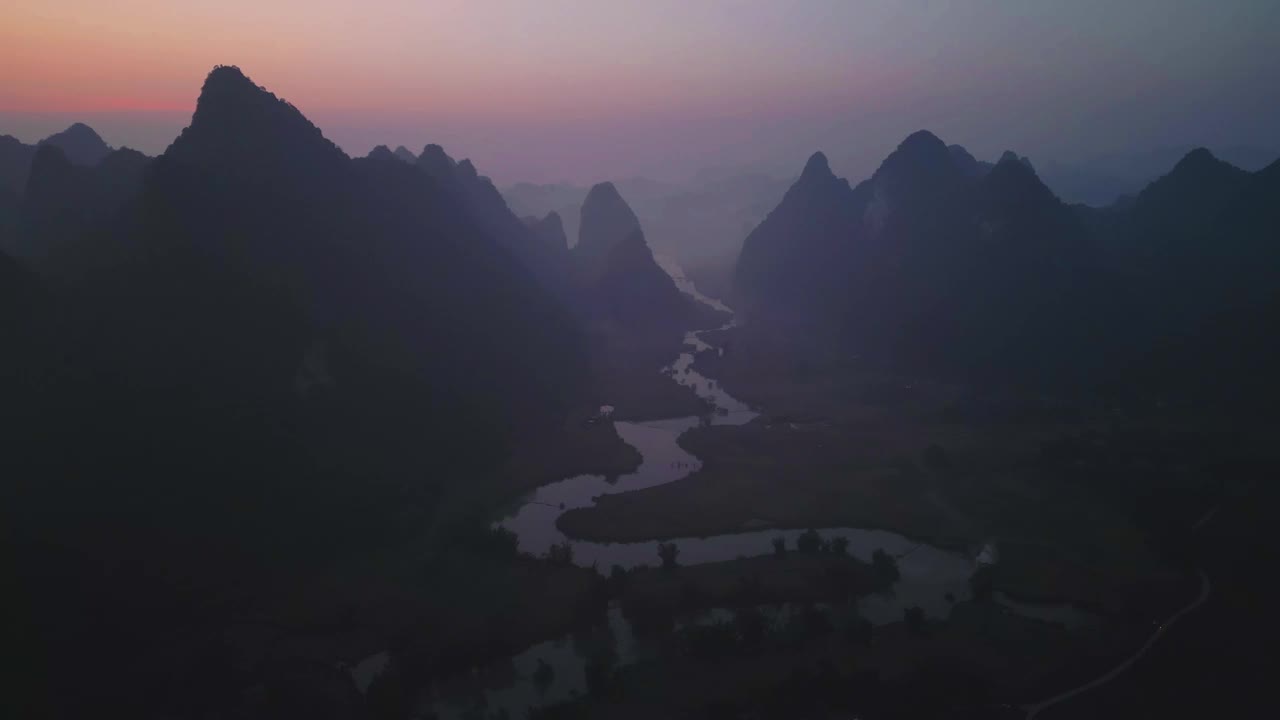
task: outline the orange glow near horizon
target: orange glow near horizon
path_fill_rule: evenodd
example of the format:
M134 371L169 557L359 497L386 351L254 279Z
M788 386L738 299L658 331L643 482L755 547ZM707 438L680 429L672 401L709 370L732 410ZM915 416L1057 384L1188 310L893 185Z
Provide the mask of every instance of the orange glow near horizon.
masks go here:
M423 112L451 116L507 114L539 120L563 116L594 117L659 111L674 106L753 105L762 98L803 94L789 71L755 68L750 88L732 80L742 71L740 48L709 49L677 27L628 27L627 13L605 13L595 18L605 31L629 34L557 39L567 28L554 26L529 4L505 14L497 2L481 8L458 2L422 3L394 0L361 11L352 4L327 1L262 3L226 0L215 5L125 0L105 4L92 0L17 0L0 31L0 112L168 111L192 108L203 76L216 64L236 64L256 81L302 107L320 111ZM607 63L592 62L591 55L607 57Z
M680 173L721 163L763 163L794 173L815 148L839 156L881 154L911 131L925 127L991 157L1012 146L1024 154L1071 159L1080 153L1117 149L1135 135L1157 145L1236 143L1271 145L1280 108L1271 90L1280 80L1273 54L1280 7L1274 0L1223 0L1214 4L1140 0L1123 3L1022 3L1014 13L1003 3L872 0L337 0L5 0L0 34L0 130L33 141L74 121L108 116L109 141L162 151L194 108L204 76L217 64L237 65L254 81L294 104L349 153L365 153L375 143L449 142L495 171L523 178L562 173L577 177L622 173ZM1151 17L1164 18L1158 32L1152 32Z

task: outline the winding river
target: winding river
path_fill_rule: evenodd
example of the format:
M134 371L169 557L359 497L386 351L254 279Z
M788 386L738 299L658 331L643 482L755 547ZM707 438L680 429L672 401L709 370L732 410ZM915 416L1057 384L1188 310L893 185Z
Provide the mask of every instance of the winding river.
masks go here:
M639 451L643 462L634 472L611 480L598 475L579 475L539 487L497 524L515 533L521 552L542 556L554 544L571 542L574 563L606 572L615 564L624 568L658 564L657 541L629 543L586 542L567 537L556 527L556 519L568 509L590 507L600 495L638 490L679 480L702 467L700 461L678 445L679 435L705 421L697 416L649 422L615 422L620 437ZM505 711L511 717L523 717L529 708L570 699L586 691L584 669L599 644L608 644L619 666L656 657L656 649L646 647L617 609L610 609L607 622L590 632L582 632L538 644L480 673L465 674L433 688L429 709L441 718L462 718L482 707L485 714ZM850 554L869 562L877 548L896 556L901 576L891 593L861 598L855 611L876 625L901 620L906 607L919 606L932 618L946 618L954 602L970 597L969 579L978 564L994 561L994 548L989 546L965 553L941 549L888 531L838 527L816 529L825 538L846 537ZM792 548L803 529L760 529L730 534L672 539L678 546L681 565L700 564L773 553L772 540L782 535ZM713 404L710 423L738 425L752 421L758 414L707 377L691 369L695 353L711 349L694 331L686 334L684 351L663 371ZM1013 611L1070 626L1084 620L1067 607L1022 605L1002 600ZM388 662L385 652L357 664L352 673L361 691ZM673 263L658 258L682 290L717 309L728 310L723 304L701 295ZM776 621L784 621L791 609L786 605L760 609ZM723 611L713 611L682 622L702 622L722 619Z
M657 541L629 543L598 543L567 538L556 526L556 520L566 510L592 506L598 496L644 489L682 479L702 467L699 460L678 445L679 436L704 420L699 417L686 417L644 423L616 422L614 426L623 440L641 452L642 464L632 473L611 480L598 475L580 475L546 485L532 492L516 510L497 524L516 534L521 552L544 555L553 543L571 542L575 564L598 568L604 573L615 564L627 569L642 565L658 565ZM878 548L897 557L901 576L892 597L868 600L865 614L873 623L900 620L904 606L919 605L929 616L946 617L952 601L969 596L968 580L979 561L975 557L930 546L892 532L845 527L816 528L824 538L840 536L849 540L849 553L868 562ZM762 529L719 535L670 539L679 546L681 565L707 563L772 553L772 539L783 536L791 548L804 529ZM750 407L692 368L695 353L712 349L696 332L686 333L684 351L663 372L692 389L715 408L708 418L715 425L742 425L758 417ZM660 256L658 261L682 291L719 310L730 312L725 305L700 293L673 262Z

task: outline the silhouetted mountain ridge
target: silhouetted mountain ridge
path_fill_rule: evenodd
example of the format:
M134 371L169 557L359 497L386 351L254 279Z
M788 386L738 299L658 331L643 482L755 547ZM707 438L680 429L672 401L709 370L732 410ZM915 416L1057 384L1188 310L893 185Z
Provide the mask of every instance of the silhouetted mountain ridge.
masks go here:
M552 211L541 219L531 216L523 219L526 224L541 241L557 252L568 252L568 242L562 219L558 212Z
M579 239L570 252L576 279L582 285L588 314L618 327L679 336L690 327L715 326L715 313L678 289L673 280L656 262L635 214L611 181L592 186L582 206Z
M58 147L72 164L87 166L97 165L112 150L91 127L82 123L75 123L65 130L50 136L41 141L40 145L52 145Z
M900 144L870 179L849 190L811 170L813 159L779 206L747 238L736 270L735 291L749 330L787 333L862 356L868 363L938 375L1046 383L1113 382L1122 377L1137 385L1182 373L1184 386L1202 384L1189 368L1206 367L1214 343L1185 341L1210 327L1219 347L1232 347L1237 367L1270 355L1245 353L1248 334L1239 323L1220 324L1223 317L1272 317L1275 287L1280 286L1280 250L1272 240L1280 226L1274 165L1255 174L1242 171L1198 148L1129 202L1103 210L1067 206L1042 182L1028 159L1008 151L988 170L957 146L949 148L929 132L917 132Z
M418 158L409 150L405 146L401 145L395 148L394 155L399 159L411 164L416 163Z
M44 138L34 145L28 145L11 136L0 134L0 190L6 189L20 195L24 190L32 161L38 148L48 145L58 148L72 164L83 166L95 166L113 151L93 129L82 123L75 123L64 130Z
M1037 326L1053 322L1057 308L1074 301L1093 282L1088 273L1069 278L1089 266L1081 223L1056 199L1027 163L1013 155L986 169L959 146L949 146L927 130L910 134L881 164L871 178L852 189L845 180L810 172L814 159L777 208L747 238L736 270L735 297L746 319L761 326L787 327L834 344L860 348L860 354L905 367L929 368L941 372L1000 372L990 358L1004 356L1026 368L1020 349L1042 342ZM1057 325L1060 335L1078 340L1084 327ZM1045 273L1032 282L1026 273Z
M295 189L318 186L341 175L349 158L293 106L253 83L235 66L218 66L206 78L191 121L160 158L164 165L182 164L220 175L230 180Z

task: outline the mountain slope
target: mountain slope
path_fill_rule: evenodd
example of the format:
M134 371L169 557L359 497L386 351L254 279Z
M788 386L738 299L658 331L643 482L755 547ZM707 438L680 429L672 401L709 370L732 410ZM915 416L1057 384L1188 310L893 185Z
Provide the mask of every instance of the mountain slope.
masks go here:
M990 168L924 131L909 136L868 180L853 188L827 173L821 155L815 156L779 206L748 236L736 269L735 292L750 334L788 337L799 346L859 357L871 366L984 382L1140 388L1152 393L1186 392L1235 368L1254 367L1275 353L1256 331L1274 317L1280 266L1277 165L1252 174L1222 162L1203 149L1192 152L1130 202L1102 210L1065 205L1044 185L1027 159L1008 151ZM1216 379L1203 396L1240 397Z
M1012 371L1055 374L1064 369L1057 364L1032 363L1025 354L1042 351L1048 326L1064 338L1078 339L1079 327L1063 325L1070 306L1084 300L1093 286L1090 251L1081 222L1038 179L1030 165L1010 152L989 170L958 146L948 146L926 130L908 136L868 180L853 188L830 172L823 155L816 154L780 204L747 238L735 274L735 295L748 322L759 328L817 338L830 347L843 347L875 362L939 374L1006 375Z
M535 217L527 217L523 220L530 229L544 244L558 252L568 252L568 246L567 236L561 216L556 211L551 211L544 217L539 219Z
M455 161L438 145L431 144L426 146L417 159L417 167L433 180L476 220L481 229L521 263L538 281L545 290L557 296L563 304L573 305L573 293L563 252L540 240L530 227L512 212L505 200L487 176L480 175L470 160Z
M296 109L255 85L234 67L210 72L190 124L168 150L145 169L137 194L114 214L85 223L94 246L111 258L66 287L50 288L38 305L26 292L2 311L20 310L23 323L7 323L3 382L7 476L2 492L6 535L15 541L24 630L43 653L32 662L50 680L51 716L77 717L105 708L144 718L164 707L191 707L186 688L172 692L167 657L193 658L203 642L171 631L266 614L286 622L326 622L328 597L311 599L303 611L273 592L278 586L302 587L336 563L386 557L411 536L415 556L428 532L446 535L471 520L474 498L498 483L514 428L562 425L567 406L584 404L590 390L585 351L571 317L456 199L422 172L394 157L348 158ZM79 196L83 172L129 164L124 156L87 168L70 165L57 148L42 147L30 185L32 201L56 203ZM0 295L30 276L0 254ZM238 688L217 687L209 703L239 698ZM203 673L172 667L174 675L193 678Z
M104 159L112 150L92 128L82 123L75 123L65 130L45 138L38 145L51 145L61 150L70 162L77 165L94 166Z
M570 252L574 274L584 293L585 310L589 316L624 333L672 335L677 338L691 328L717 325L716 313L679 290L672 279L655 261L636 216L612 183L605 182L592 187L583 203L578 241Z

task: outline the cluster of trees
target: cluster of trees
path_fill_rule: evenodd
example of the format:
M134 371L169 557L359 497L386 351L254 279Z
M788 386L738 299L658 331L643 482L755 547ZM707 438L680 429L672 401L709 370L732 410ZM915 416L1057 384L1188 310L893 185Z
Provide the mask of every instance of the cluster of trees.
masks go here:
M567 540L562 542L553 544L549 547L546 557L547 561L555 565L566 566L573 566L573 548L571 543Z
M815 529L809 529L797 537L796 548L798 552L809 555L832 554L844 556L848 554L849 542L847 537L837 535L830 538L824 538ZM785 556L787 549L785 537L779 536L772 540L774 554L780 557Z
M770 650L795 649L834 637L842 639L850 645L867 645L871 640L873 626L852 605L837 612L812 604L788 607L783 615L771 618L759 607L751 606L735 609L731 620L688 625L676 631L677 646L693 657L709 660Z
M661 567L666 570L672 570L679 566L677 560L679 553L679 549L675 543L658 543L657 550L661 563Z
M883 584L888 585L893 583L900 579L900 572L895 558L891 555L882 549L876 549L872 555L872 563L873 573Z

